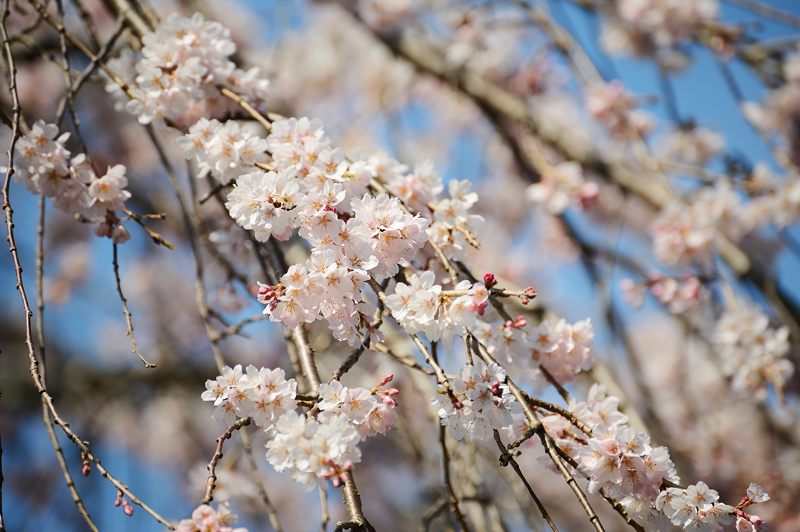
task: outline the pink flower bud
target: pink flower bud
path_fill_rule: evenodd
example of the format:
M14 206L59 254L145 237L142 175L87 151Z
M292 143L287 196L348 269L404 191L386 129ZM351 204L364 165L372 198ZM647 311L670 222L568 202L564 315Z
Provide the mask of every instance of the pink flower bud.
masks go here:
M394 376L394 375L390 373L382 380L378 386L383 386L392 381Z
M134 512L134 509L126 500L123 505L123 511L126 516L132 516Z
M527 305L531 299L534 299L537 295L536 291L531 286L525 288L520 296L520 300L523 305Z
M450 398L451 402L451 403L456 410L459 410L463 408L463 404L455 395L452 391L453 390L448 390L448 394Z
M82 465L82 472L83 476L87 477L91 474L91 470L89 462L85 460Z
M587 209L591 207L596 203L599 196L599 187L595 182L589 181L581 185L579 192L579 201L582 208Z
M483 281L486 288L490 289L497 285L497 281L493 273L486 273L483 277Z

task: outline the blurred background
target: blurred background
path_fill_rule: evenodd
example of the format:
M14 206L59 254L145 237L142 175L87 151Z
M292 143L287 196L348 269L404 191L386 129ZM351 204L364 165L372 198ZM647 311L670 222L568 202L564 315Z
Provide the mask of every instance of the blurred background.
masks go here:
M760 273L744 275L718 256L694 272L707 277L708 300L690 315L672 313L651 296L638 310L626 300L621 281L677 271L659 262L652 252L649 228L659 208L608 177L607 165L628 165L635 142L617 138L587 110L588 79L621 81L648 127L642 141L659 159L681 161L668 171L673 192L689 195L720 175L745 183L758 163L790 181L799 105L795 105L791 128L766 131L743 102L763 104L788 83L783 66L800 39L800 6L796 1L698 0L697 9L716 9L711 28L693 29L682 20L672 42L660 42L643 21L620 23L620 0L373 0L356 2L151 0L144 6L162 18L173 12L198 12L231 28L240 65L258 66L271 82L271 109L280 114L320 118L333 142L355 156L382 150L411 168L428 162L446 179L469 179L480 194L477 211L487 219L467 260L474 272L492 272L510 286L534 286L541 308L572 321L591 317L596 331L597 366L568 389L581 398L593 379L606 383L658 443L668 445L685 483L704 480L734 505L752 480L766 487L774 498L761 512L776 530L800 530L800 431L797 424L797 376L787 384L783 401L773 390L762 404L735 395L715 364L707 336L720 312L724 279L744 304L761 308L778 324L790 326L794 345L800 299L800 230L766 225L742 238L740 245ZM215 440L226 426L211 419L212 406L199 400L206 380L218 374L196 302L195 265L175 196L152 143L134 117L115 108L100 79L92 79L76 97L76 108L88 149L100 168L118 163L127 165L134 212L167 214L150 225L176 245L174 251L156 245L131 223L132 240L120 248L120 270L141 353L159 367L148 370L132 355L112 269L112 244L50 205L45 208L44 322L48 384L60 413L92 446L107 468L160 513L173 521L188 516L201 498ZM0 434L2 438L3 504L8 530L85 530L59 470L27 366L22 315L9 252L0 252ZM357 384L394 371L400 394L401 419L391 433L364 443L364 461L356 471L367 515L380 531L454 528L448 513L428 515L442 495L437 422L426 403L434 387L392 360L374 353L347 378ZM291 369L279 325L257 319L262 308L245 288L262 279L251 249L220 206L210 201L201 209L205 286L218 331L252 317L254 321L219 342L227 362ZM23 109L28 119L53 120L64 89L56 31L39 21L28 1L12 1L11 34L23 35L14 45ZM546 529L486 448L452 445L455 475L468 492L467 505L490 528L500 521L507 530ZM600 191L591 207L573 203L558 216L529 200L526 190L539 176L518 152L537 142L549 161L578 160ZM79 452L59 433L58 437L78 489L100 530L162 530L140 507L128 518L114 504L116 490L95 471L83 477ZM240 439L233 438L220 466L216 501L227 500L249 530L270 530ZM259 471L285 530L319 529L320 497L271 469L263 459L263 440L251 430ZM564 483L537 460L542 452L531 442L519 460L565 531L588 527ZM95 50L115 32L117 2L65 2L66 26ZM39 199L17 184L11 186L19 246L29 293L34 297ZM336 368L349 349L334 344L325 326L314 326L312 340L324 375ZM172 129L157 129L185 195L190 177ZM493 107L494 88L501 88L535 120L535 128ZM332 522L344 517L338 490L328 487ZM609 530L625 529L618 516L598 502ZM225 254L246 282L241 284L214 257ZM285 248L290 261L302 259L303 248L296 241ZM481 502L491 493L501 515L492 517ZM73 50L73 68L81 70L88 61ZM444 364L457 372L458 346ZM128 32L117 39L117 49L133 42ZM8 114L10 96L2 90L0 104ZM206 180L196 180L201 195L210 188ZM0 133L6 147L11 134L4 125ZM470 84L471 75L491 85Z

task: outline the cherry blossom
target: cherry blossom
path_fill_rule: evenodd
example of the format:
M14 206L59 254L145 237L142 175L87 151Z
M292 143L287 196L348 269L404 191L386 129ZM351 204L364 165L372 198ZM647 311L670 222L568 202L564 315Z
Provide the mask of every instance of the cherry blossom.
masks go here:
M131 196L127 188L126 166L119 164L109 167L104 175L97 176L86 155L82 153L75 156L63 145L69 137L69 132L58 136L58 126L38 120L27 134L21 136L14 150L20 162L19 170L15 175L16 180L23 183L30 192L53 198L56 206L65 212L83 217L92 221L101 220L95 231L98 236L111 238L117 244L123 243L131 237L114 212L125 210L125 203Z
M443 426L449 427L453 437L460 440L466 436L470 439L483 440L491 438L493 430L508 427L513 423L513 416L521 412L521 408L514 398L505 382L506 372L496 364L483 367L468 365L464 366L459 377L450 380L451 390L442 390L432 401Z
M240 364L233 367L225 366L221 375L214 380L206 380L206 390L201 396L202 400L213 402L219 413L228 418L252 416L256 424L265 429L270 430L278 418L286 412L294 410L296 406L295 398L297 385L295 379L286 379L283 369L259 369L252 365L248 366L244 374Z
M613 135L620 137L629 137L632 133L641 136L646 135L654 125L654 120L650 115L635 109L636 99L627 93L621 82L615 80L609 83L597 83L590 86L586 94L586 105L590 114L609 129Z
M631 427L628 418L618 410L619 399L608 394L603 386L596 384L589 390L586 401L569 403L569 411L591 428L591 434L586 435L579 431L564 418L556 414L543 417L542 422L559 447L576 460L580 469L589 479L589 492L599 491L620 501L632 517L642 521L654 523L658 521L658 514L653 505L659 495L664 481L678 482L678 478L667 448L651 445L650 436Z
M126 81L132 94L132 100L111 79L105 88L117 98L119 105L138 117L140 123L147 124L158 118L168 119L182 125L188 125L203 117L212 117L221 115L234 104L220 96L218 86L226 86L245 97L255 105L260 106L266 96L268 82L260 77L257 69L242 71L229 59L236 51L236 47L227 28L217 22L206 21L198 12L189 18L173 13L154 32L143 35L141 52L135 56L129 51L109 62L110 67Z
M231 512L226 504L222 504L215 510L209 505L203 504L194 509L190 518L181 520L176 527L176 532L247 532L247 529L242 527L234 528L231 525L236 522L237 516Z
M357 430L362 440L367 437L379 434L385 434L392 426L396 418L396 414L393 409L397 402L391 398L399 392L395 389L390 389L380 393L376 387L373 391L365 388L351 388L343 386L339 381L334 380L320 385L319 393L320 399L319 406L320 412L319 419L323 420L330 416L344 415Z
M598 192L598 187L596 183L585 180L581 166L575 162L564 162L555 166L546 174L542 175L541 182L533 184L528 188L527 193L529 200L536 204L543 204L550 213L555 215L560 214L573 205L588 206L596 199Z
M788 327L771 328L768 316L753 308L737 308L726 311L718 322L714 332L714 344L720 354L723 372L732 378L732 388L743 396L762 401L767 397L767 384L772 384L780 395L786 382L794 371L794 365L785 357L789 350Z
M593 344L594 332L590 319L577 322L571 326L562 318L555 323L545 320L541 322L537 328L531 331L530 335L532 342L531 352L534 362L544 368L562 385L573 381L577 373L591 368L594 356Z
M221 182L227 182L242 175L256 170L256 163L266 163L267 141L256 134L249 128L243 127L231 120L222 123L217 120L210 120L203 118L191 126L187 134L178 139L178 145L183 151L186 158L194 161L199 171L198 176L203 177L209 174Z
M630 279L624 279L621 283L621 287L629 303L638 309L643 304L645 293L650 293L673 314L681 314L696 308L705 298L706 292L701 280L695 276L690 276L683 278L667 277L657 273L652 273L645 282L639 283Z
M313 489L320 481L333 476L338 480L338 475L348 470L361 460L361 452L357 445L361 438L357 430L344 414L332 415L321 418L308 418L291 410L280 417L274 427L274 435L267 444L267 461L278 471L286 471L308 490Z

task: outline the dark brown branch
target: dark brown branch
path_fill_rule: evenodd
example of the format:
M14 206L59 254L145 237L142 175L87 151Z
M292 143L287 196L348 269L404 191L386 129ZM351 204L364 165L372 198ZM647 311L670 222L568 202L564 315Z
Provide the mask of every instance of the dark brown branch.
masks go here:
M223 456L223 446L225 441L231 437L234 432L250 425L252 421L252 417L240 418L232 424L217 438L216 443L215 451L207 467L209 473L207 479L206 490L201 504L207 504L213 500L213 493L216 487L217 476L216 473L216 467L219 461Z

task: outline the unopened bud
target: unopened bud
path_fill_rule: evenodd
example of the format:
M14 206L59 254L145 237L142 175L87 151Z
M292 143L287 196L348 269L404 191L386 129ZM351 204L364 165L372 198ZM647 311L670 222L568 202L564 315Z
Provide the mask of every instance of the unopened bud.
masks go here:
M535 298L537 295L536 291L532 287L528 286L530 287L526 287L520 295L520 300L521 304L526 305L530 302L530 300Z
M497 281L493 273L486 273L483 277L483 281L486 288L490 289L497 285Z

